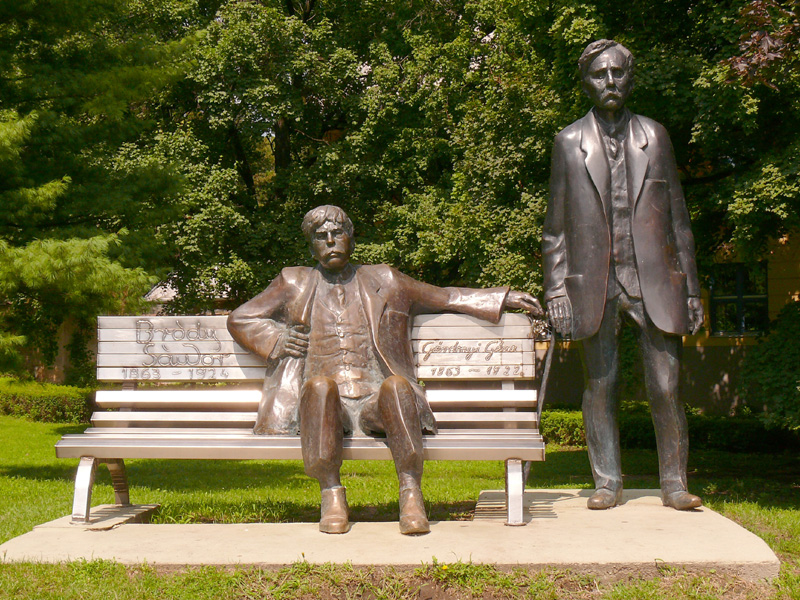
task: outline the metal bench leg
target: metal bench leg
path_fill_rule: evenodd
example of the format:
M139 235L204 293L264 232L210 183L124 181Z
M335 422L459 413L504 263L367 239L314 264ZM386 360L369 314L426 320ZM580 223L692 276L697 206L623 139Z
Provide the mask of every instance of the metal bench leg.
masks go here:
M76 475L75 484L75 488L71 522L74 524L82 524L89 523L92 492L96 469L98 461L93 457L81 457Z
M506 465L506 485L507 519L506 525L513 526L524 526L525 524L523 517L523 502L525 482L524 477L523 461L518 459L509 459L505 461Z
M128 482L124 462L122 459L112 459L104 461L108 468L111 476L115 499L115 504L125 506L130 505Z

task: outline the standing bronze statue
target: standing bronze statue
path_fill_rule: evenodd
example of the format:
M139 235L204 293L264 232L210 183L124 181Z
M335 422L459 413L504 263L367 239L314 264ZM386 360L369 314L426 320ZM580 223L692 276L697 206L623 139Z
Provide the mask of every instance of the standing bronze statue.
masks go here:
M590 43L578 61L584 90L595 105L586 115L561 131L555 138L549 200L543 235L545 301L554 326L560 334L582 342L582 357L587 380L582 403L588 450L596 488L587 505L592 509L607 509L619 503L622 490L619 432L616 417L619 361L618 336L624 319L636 327L657 443L663 504L684 511L701 505L701 499L687 491L688 436L686 419L678 389L681 335L697 332L703 321L693 236L669 136L662 125L646 117L632 113L624 106L633 86L633 56L625 47L609 39Z
M505 309L523 309L540 316L543 310L534 296L504 289L441 288L415 280L386 265L354 265L349 260L354 247L353 224L341 208L323 205L308 212L301 225L317 264L313 267L292 267L284 269L263 292L231 313L227 325L235 341L266 360L268 367L255 433L295 433L299 427L305 472L319 481L321 492L321 532L344 533L349 529L348 506L340 478L343 432L359 435L385 433L399 479L400 533L421 534L430 531L421 491L423 467L422 432L437 430L434 417L415 376L409 332L412 316L424 312L454 311L497 322Z

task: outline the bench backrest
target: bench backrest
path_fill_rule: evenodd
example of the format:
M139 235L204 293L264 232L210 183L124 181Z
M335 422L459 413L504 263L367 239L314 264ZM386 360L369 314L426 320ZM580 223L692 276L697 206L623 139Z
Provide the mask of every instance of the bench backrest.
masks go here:
M102 316L98 319L97 379L101 381L135 382L146 381L262 381L265 373L265 363L233 341L227 329L225 316L150 316L132 317ZM422 380L469 379L495 381L529 379L533 377L535 363L531 319L524 314L505 314L497 324L460 314L435 314L415 316L411 336L418 376Z
M525 314L505 314L498 324L459 314L418 315L413 322L411 337L418 378L425 383L429 400L441 430L500 429L538 429L535 391L532 384L535 368L532 320ZM234 342L226 329L226 316L143 316L139 317L98 317L97 380L122 382L128 384L143 382L262 382L265 374L264 362ZM246 390L227 394L224 400L215 390L171 391L168 395L141 390L134 393L118 392L99 392L96 399L100 407L139 414L96 413L93 419L96 425L109 427L233 427L252 428L260 395Z

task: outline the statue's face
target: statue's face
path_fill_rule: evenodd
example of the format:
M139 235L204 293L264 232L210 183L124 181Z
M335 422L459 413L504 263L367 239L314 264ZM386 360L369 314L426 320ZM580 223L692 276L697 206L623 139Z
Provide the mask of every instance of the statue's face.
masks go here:
M583 81L583 89L598 109L614 112L620 110L624 105L632 89L633 78L626 67L625 55L617 48L613 47L604 51L593 60Z
M351 237L346 233L341 224L327 221L315 231L311 244L311 251L314 258L327 270L334 272L339 272L348 264L352 249Z

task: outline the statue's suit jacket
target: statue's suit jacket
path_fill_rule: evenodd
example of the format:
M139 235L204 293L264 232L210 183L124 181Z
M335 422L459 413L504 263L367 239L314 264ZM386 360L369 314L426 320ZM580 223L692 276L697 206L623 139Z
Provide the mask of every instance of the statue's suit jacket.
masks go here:
M549 202L543 233L543 250L545 302L566 294L572 306L573 318L572 338L577 340L592 336L598 331L604 314L611 261L612 234L608 217L611 210L610 169L600 128L592 110L587 115L568 126L556 136L553 152ZM627 174L627 187L631 205L631 229L641 292L646 312L654 324L664 332L672 334L689 334L688 296L699 296L699 285L694 255L694 244L688 213L682 192L670 139L664 127L649 118L632 114L624 146Z
M508 291L507 287L482 290L450 287L441 288L418 281L386 265L353 265L375 350L384 376L398 375L404 377L414 388L423 430L435 431L435 420L426 399L424 390L418 383L415 375L410 338L410 329L413 316L418 313L449 311L464 313L494 322L499 321ZM309 325L315 292L322 275L317 267L290 267L283 270L262 293L233 311L228 317L228 329L237 342L267 361L267 375L255 430L256 433L293 433L297 431L299 398L303 382L304 359L289 357L276 359L270 356L281 335L292 325Z

